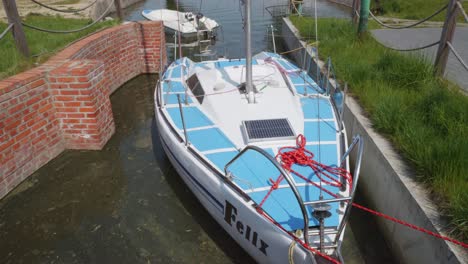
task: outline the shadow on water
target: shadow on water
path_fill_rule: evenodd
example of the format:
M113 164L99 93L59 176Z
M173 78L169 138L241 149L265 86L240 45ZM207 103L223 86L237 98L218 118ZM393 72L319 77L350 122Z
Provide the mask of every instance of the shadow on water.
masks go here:
M142 75L127 83L113 94L111 98L116 125L116 133L102 151L66 151L33 174L4 199L0 201L0 263L253 263L252 259L222 230L202 207L177 175L164 155L154 128L154 110L153 96L155 76Z
M155 121L153 118L152 129L152 137L154 154L158 163L163 170L163 174L167 182L183 205L193 218L203 229L211 239L215 242L234 263L256 263L254 261L211 216L200 203L195 196L183 181L172 166L164 151L163 151Z

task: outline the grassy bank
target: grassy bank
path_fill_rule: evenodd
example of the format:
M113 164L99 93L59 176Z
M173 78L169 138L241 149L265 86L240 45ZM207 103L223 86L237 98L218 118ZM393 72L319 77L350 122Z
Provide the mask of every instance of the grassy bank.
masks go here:
M446 0L376 0L371 2L371 9L375 12L380 15L397 18L418 20L427 17L432 14L443 6L449 2ZM430 20L437 21L445 21L446 11L442 12ZM468 3L463 3L464 10L468 12ZM460 17L459 20L461 22L464 20Z
M391 140L404 157L413 164L419 179L430 187L438 204L451 219L453 226L453 233L465 241L468 240L468 103L468 97L462 95L456 87L443 80L433 77L431 66L421 59L401 54L381 46L370 36L366 36L361 42L357 38L353 26L347 20L320 19L318 25L319 29L321 58L331 56L339 79L347 81L350 85L352 94L356 96L369 114L375 128ZM309 30L314 28L312 19L290 17L303 36L311 38Z
M64 47L71 42L98 30L104 28L114 25L115 21L101 22L83 31L69 34L54 34L41 32L25 28L25 33L31 54L34 55L30 58L24 58L16 49L15 44L11 33L0 41L0 79L4 78L33 67L42 62ZM80 28L92 22L88 19L72 19L55 16L30 15L25 18L25 22L32 25L43 28L59 30L67 30ZM6 23L0 23L0 33L6 28Z

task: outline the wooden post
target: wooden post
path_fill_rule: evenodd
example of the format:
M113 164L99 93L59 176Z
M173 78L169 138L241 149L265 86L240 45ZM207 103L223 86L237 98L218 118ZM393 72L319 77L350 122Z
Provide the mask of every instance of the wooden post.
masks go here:
M21 23L21 19L19 16L15 0L2 0L9 23L13 25L12 32L15 42L17 48L23 56L28 57L30 54L26 39L23 28Z
M122 20L123 22L123 14L121 6L120 0L114 0L114 4L116 9L117 16L121 22Z
M456 26L456 23L458 12L457 0L450 0L447 9L447 13L446 17L442 31L437 53L434 66L434 74L437 75L442 76L444 75L448 57L450 50L447 42L452 42Z

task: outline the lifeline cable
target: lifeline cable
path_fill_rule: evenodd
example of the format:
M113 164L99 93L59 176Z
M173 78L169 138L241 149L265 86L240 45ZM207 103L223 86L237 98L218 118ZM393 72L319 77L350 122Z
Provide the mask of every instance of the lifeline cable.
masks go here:
M394 26L391 26L386 24L380 20L370 11L369 12L369 13L374 20L379 24L384 27L392 29L400 29L411 28L427 21L440 13L448 7L448 3L431 15L417 22L410 25L398 27Z
M67 10L55 8L44 4L35 0L30 0L33 2L45 8L55 11L65 13L75 13L83 11L94 5L99 0L95 0L88 5L82 8L76 9L65 9Z
M380 42L376 39L375 41L380 45L386 48L396 51L406 52L411 51L415 51L425 49L439 44L440 42L441 41L437 41L433 43L425 45L425 46L415 48L405 49L400 49L387 46L384 44Z
M465 69L468 71L468 66L461 57L450 42L448 41L447 40L447 44L450 49L454 54L455 56Z
M92 26L99 22L105 17L113 5L113 4L112 0L107 8L100 17L90 24L81 28L72 30L54 30L46 29L27 24L28 23L22 22L21 22L23 26L39 31L50 33L64 34L73 33L79 32L91 27Z
M465 20L468 24L468 16L463 7L461 3L461 2L458 1L457 4L460 9L461 12L464 17Z
M14 24L9 24L7 28L0 34L0 40L13 28Z

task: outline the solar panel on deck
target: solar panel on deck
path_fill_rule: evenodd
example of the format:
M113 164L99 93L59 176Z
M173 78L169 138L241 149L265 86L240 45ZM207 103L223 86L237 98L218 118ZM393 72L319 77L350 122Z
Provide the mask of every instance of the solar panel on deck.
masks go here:
M272 139L278 140L279 139L286 139L294 137L294 133L287 119L283 118L284 119L273 119L255 120L251 120L243 121L244 127L248 141L256 141Z

